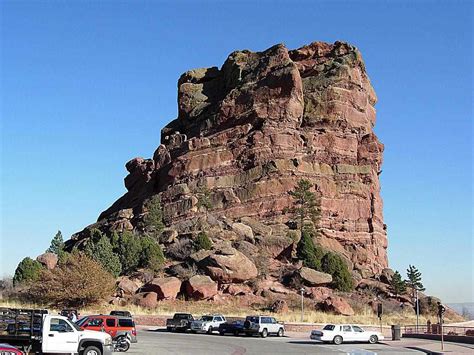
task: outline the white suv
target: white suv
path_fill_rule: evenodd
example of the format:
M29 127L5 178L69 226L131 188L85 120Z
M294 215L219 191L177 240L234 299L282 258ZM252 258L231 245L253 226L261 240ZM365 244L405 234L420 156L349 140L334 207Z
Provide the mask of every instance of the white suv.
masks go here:
M214 331L219 331L219 325L226 322L225 316L218 314L215 315L206 315L197 320L192 321L190 326L191 332L204 332L210 334Z
M247 335L251 335L258 334L264 338L270 334L274 334L280 337L284 336L284 325L277 322L275 318L271 317L263 316L247 316L244 325L244 331Z

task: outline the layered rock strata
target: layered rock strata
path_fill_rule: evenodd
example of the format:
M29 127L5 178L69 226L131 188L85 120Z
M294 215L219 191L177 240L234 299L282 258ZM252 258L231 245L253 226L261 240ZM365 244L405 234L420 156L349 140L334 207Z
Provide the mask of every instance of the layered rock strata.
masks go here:
M94 227L118 231L138 229L146 211L144 204L153 195L160 195L167 229L161 241L165 246L182 238L194 238L204 227L214 242L247 243L247 248L267 246L274 256L291 247L296 232L291 222L292 216L288 212L293 202L288 193L302 177L312 182L321 202L320 235L319 242L325 247L340 253L359 274L379 274L387 265L387 236L383 218L379 176L381 169L383 148L373 131L376 115L374 106L377 100L359 51L348 43L338 42L333 44L315 42L295 50L289 50L281 43L262 52L238 51L231 53L220 69L216 67L192 70L183 74L178 81L178 117L163 128L161 142L151 159L136 158L125 164L129 174L124 180L128 192L102 213ZM218 281L242 281L244 275L235 268L231 274L222 274L215 264L233 265L237 259L246 261L244 255L228 256L206 256L208 273ZM203 207L199 199L204 193L210 198L210 208ZM84 231L74 236L72 242L79 243L88 234ZM255 269L250 265L247 269L254 275Z

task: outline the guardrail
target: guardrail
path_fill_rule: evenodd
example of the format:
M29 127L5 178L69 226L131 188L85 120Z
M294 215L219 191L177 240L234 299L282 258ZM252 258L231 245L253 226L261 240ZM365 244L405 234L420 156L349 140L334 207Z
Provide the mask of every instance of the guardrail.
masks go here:
M430 335L441 335L441 331L443 332L443 336L463 336L474 337L474 327L453 326L445 325L444 324L442 328L440 324L433 324L429 325L418 325L420 326L413 325L403 326L403 334L412 335L419 335L423 334Z

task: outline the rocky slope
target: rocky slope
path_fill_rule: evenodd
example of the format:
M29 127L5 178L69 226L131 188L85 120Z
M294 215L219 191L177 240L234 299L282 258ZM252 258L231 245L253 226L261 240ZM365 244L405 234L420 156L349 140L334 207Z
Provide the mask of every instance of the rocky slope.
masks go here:
M356 279L366 278L382 272L387 266L387 235L383 217L379 178L381 170L383 147L374 133L376 97L359 51L348 43L338 42L333 44L315 42L295 50L289 50L281 43L262 52L238 51L231 53L220 69L216 67L192 70L183 74L178 81L178 117L163 128L161 142L151 159L134 158L125 165L129 173L124 180L128 192L99 216L98 222L72 237L70 244L81 245L92 227L108 231L139 230L146 211L144 204L151 196L160 195L166 228L160 240L166 251L184 239L194 240L201 230L205 230L214 243L214 252L201 252L191 256L210 278L222 284L246 281L257 276L255 257L264 251L270 255L269 268L279 269L282 256L290 255L299 237L288 211L292 201L288 193L300 178L311 180L321 201L320 245L344 255ZM199 198L204 194L209 197L211 208L203 207Z

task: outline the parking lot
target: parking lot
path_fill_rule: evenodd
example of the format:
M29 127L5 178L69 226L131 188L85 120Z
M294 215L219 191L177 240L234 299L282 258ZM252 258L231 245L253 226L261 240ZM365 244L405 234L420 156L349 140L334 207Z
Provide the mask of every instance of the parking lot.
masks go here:
M360 354L422 354L423 352L413 350L396 348L382 344L347 344L337 345L316 343L302 336L294 337L270 337L263 339L259 337L233 336L227 336L183 333L171 333L155 327L144 327L138 330L138 343L133 345L126 354L194 354L230 354L234 355L247 354Z

